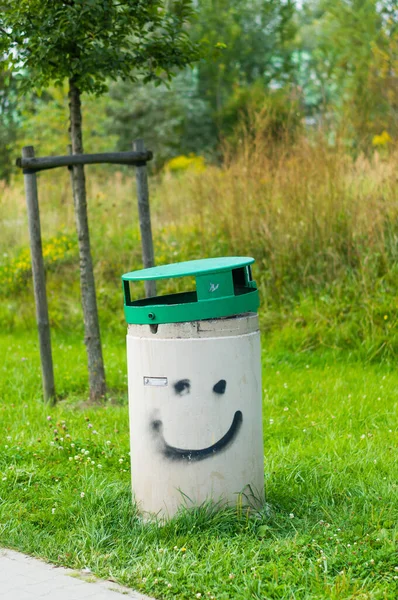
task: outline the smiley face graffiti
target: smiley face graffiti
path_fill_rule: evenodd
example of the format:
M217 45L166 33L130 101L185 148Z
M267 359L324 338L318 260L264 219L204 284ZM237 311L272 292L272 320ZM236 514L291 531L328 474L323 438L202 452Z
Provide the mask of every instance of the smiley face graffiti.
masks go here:
M153 435L158 441L160 450L164 457L173 461L186 461L191 462L204 460L226 449L235 439L239 431L243 421L243 413L239 410L235 412L231 425L225 434L215 443L210 446L200 449L184 449L175 447L168 444L165 440L163 433L163 421L156 419L152 420L150 424ZM191 387L191 383L189 379L180 379L174 385L174 390L177 395L184 396L190 393ZM213 387L213 393L221 397L225 393L227 384L225 380L221 378Z

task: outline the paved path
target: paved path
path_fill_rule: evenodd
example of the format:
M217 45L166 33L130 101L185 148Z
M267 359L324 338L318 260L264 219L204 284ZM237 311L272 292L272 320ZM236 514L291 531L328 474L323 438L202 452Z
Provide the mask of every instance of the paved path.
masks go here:
M120 600L124 597L136 600L154 600L129 589L109 581L96 580L88 583L87 578L94 579L90 574L54 566L39 560L11 550L0 550L0 600L49 600L54 597L58 600Z

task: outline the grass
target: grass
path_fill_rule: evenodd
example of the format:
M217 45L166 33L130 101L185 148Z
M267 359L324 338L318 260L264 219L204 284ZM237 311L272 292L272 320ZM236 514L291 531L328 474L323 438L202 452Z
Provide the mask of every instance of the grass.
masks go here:
M239 149L233 153L227 149L224 165L164 174L150 180L156 264L209 256L249 254L256 258L255 277L262 293L262 327L282 349L321 350L327 348L349 353L364 361L395 360L398 349L397 311L398 279L398 199L396 181L396 148L350 157L339 138L333 148L320 136L312 140L301 138L275 146L262 136L261 122L243 135ZM87 168L89 217L100 315L103 327L120 333L124 325L120 294L120 274L141 266L140 245L133 178L131 171L113 172ZM43 233L48 271L48 288L51 324L62 330L81 329L82 316L79 301L78 255L68 172L39 174L39 188ZM2 233L0 241L0 326L3 331L15 332L34 327L34 306L24 300L32 294L31 286L25 202L21 179L15 179L12 186L1 189L0 210ZM136 287L137 298L143 289Z
M395 369L384 364L366 366L350 360L336 362L329 353L269 353L267 337L263 336L264 436L265 473L267 509L253 517L240 508L216 512L211 505L180 514L169 523L143 523L132 504L129 473L128 414L126 398L124 337L105 336L105 357L109 381L115 386L111 397L101 408L85 404L86 388L83 347L76 335L57 332L54 341L58 387L69 395L52 410L42 405L36 336L30 333L0 337L0 349L3 359L0 396L2 438L0 446L0 543L72 568L90 568L95 575L113 579L158 598L195 598L290 599L396 599L398 592L398 564L395 546L398 539L397 470L397 426L398 376Z
M257 259L254 275L260 289L264 379L264 451L267 506L261 514L252 517L240 508L218 511L210 505L180 514L168 523L143 523L132 503L130 488L125 346L120 274L140 266L140 245L132 174L88 169L90 227L109 396L102 407L88 404L86 363L80 302L77 247L68 172L38 176L58 403L52 411L41 404L41 385L22 180L0 190L2 233L0 240L0 417L0 543L74 568L87 567L100 577L109 577L160 599L175 598L340 600L349 599L395 599L398 595L397 424L398 377L395 366L398 347L397 265L398 209L395 148L366 156L350 157L339 139L332 148L322 140L299 139L276 147L261 136L261 126L245 132L236 153L227 152L224 166L166 174L150 181L156 259L158 264L207 256L250 254ZM172 284L165 282L159 292L174 292Z

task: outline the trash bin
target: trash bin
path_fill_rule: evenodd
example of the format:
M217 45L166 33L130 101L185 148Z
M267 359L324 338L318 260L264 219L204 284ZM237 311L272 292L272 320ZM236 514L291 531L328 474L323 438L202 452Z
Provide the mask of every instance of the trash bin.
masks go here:
M133 493L142 513L170 517L182 506L199 506L208 500L227 505L243 504L258 507L263 504L264 484L262 418L261 354L257 311L259 303L257 287L252 278L251 265L255 259L248 257L225 257L191 261L140 270L123 275L124 309L128 325L127 350L132 483ZM133 283L138 281L182 278L196 279L196 291L132 300Z

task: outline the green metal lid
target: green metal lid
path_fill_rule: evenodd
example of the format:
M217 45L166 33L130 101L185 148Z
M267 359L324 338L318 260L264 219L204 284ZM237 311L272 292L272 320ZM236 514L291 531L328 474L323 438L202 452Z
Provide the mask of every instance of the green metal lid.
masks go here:
M125 316L128 323L141 324L154 324L193 321L231 316L248 312L256 312L259 305L259 299L256 284L252 279L251 270L251 265L255 260L250 257L222 257L189 261L130 272L123 275L124 305ZM196 282L196 290L188 292L153 297L132 301L131 297L130 282L186 277L194 275Z

